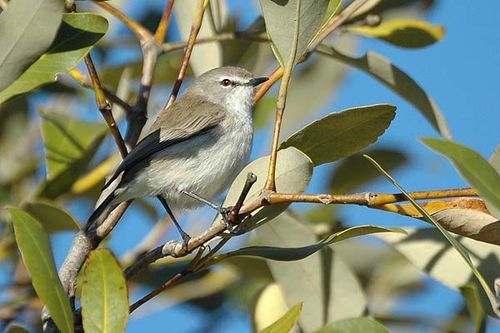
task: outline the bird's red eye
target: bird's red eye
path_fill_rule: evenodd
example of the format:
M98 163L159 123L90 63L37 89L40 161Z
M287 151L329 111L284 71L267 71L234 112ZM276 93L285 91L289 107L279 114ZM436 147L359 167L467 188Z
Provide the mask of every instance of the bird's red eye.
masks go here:
M227 87L231 85L233 83L228 79L223 79L220 83L223 87Z

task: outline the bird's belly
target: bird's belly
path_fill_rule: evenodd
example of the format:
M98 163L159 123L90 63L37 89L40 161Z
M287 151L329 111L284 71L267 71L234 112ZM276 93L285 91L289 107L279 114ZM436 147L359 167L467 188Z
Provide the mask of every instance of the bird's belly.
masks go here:
M231 183L247 162L250 154L252 138L252 129L245 126L242 130L223 133L219 136L213 135L204 135L193 139L191 143L181 143L171 147L156 156L148 167L138 174L128 192L133 193L136 188L144 193L134 193L133 197L148 195L163 195L169 204L175 209L184 209L199 206L201 203L181 193L182 190L191 192L208 199L212 199L219 194ZM192 153L192 146L197 147ZM215 137L220 138L215 141Z

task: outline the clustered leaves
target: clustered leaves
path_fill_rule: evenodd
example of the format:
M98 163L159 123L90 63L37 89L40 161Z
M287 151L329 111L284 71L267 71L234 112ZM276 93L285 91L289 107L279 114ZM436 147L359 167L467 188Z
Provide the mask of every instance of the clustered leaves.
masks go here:
M224 1L168 0L155 34L107 2L96 4L127 26L139 41L143 58L119 65L115 59L128 40L109 36L107 19L95 11L96 6L85 6L87 13L67 0L65 14L61 0L10 0L0 18L0 41L0 147L7 146L0 162L0 203L7 208L1 211L0 258L8 270L17 272L8 284L10 300L3 299L1 319L9 323L6 331L27 332L23 322L43 326L36 319L43 306L44 331L125 332L130 313L161 293L172 302L190 302L207 311L221 306L220 297L250 310L254 331L269 333L291 332L297 325L304 332L389 332L390 324L400 319L393 312L395 300L402 294L422 290L420 271L462 294L475 332L484 332L491 316L500 317L498 276L500 251L500 148L489 162L472 149L451 140L450 130L434 99L409 75L373 50L360 57L349 56L352 46L331 37L335 35L373 37L398 47L415 49L430 46L444 38L444 28L418 19L384 18L394 7L405 10L405 2L355 0L347 5L340 0L259 0L261 15L247 30L239 31ZM146 105L158 110L167 101L150 98L151 86L162 88L176 82L170 100L174 101L184 77L226 64L242 65L256 72L274 65L276 69L258 94L255 118L258 143L270 136L269 130L274 123L270 154L251 161L232 182L223 206L235 206L246 183L249 190L239 210L238 232L252 235L229 250L223 248L235 235L225 232L220 218L190 242L190 252L176 252L171 242L156 247L166 235L166 222L159 222L136 249L120 257L109 248L95 249L112 230L129 204L119 207L106 231L97 236L85 234L78 219L87 200L96 200L105 177L110 174L117 160L117 147L106 143L110 127L117 145L134 145L147 117ZM389 104L358 106L316 117L347 71L343 65L361 70L413 105L443 138L423 138L420 142L449 159L473 189L408 192L387 172L409 163L405 151L371 145L389 130L394 117L406 117ZM426 220L433 228L387 228L375 224L355 225L337 218L338 207L329 204L355 204ZM76 234L58 278L49 237L62 231ZM324 183L334 194L306 194L317 166L337 162ZM351 193L383 175L402 193ZM134 284L154 290L135 303L129 302L129 287ZM171 42L167 32L174 13L183 42ZM156 219L156 209L142 199L136 205ZM366 234L384 241L387 247L356 239ZM123 139L113 122L126 119L127 132ZM99 108L106 121L88 113L77 110ZM305 212L291 203L319 203ZM464 325L462 314L458 312L449 325ZM97 73L86 74L83 59L88 69L96 63ZM98 96L97 108L85 89ZM278 92L268 89L281 78ZM28 103L36 105L36 112L28 113ZM180 255L184 257L173 261L167 257ZM205 296L203 305L194 301ZM163 257L161 264L149 265ZM258 179L247 185L252 175ZM302 124L313 116L316 120Z

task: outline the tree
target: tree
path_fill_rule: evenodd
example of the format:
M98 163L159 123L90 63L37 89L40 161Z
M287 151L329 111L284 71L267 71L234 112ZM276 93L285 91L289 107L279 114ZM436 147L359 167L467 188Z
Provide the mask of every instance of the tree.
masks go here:
M124 331L131 313L164 295L209 310L219 309L223 301L251 308L253 330L286 333L295 326L306 332L385 332L399 323L414 327L436 324L417 317L398 317L382 300L395 300L401 294L422 292L420 271L463 294L467 310L452 314L450 322L436 323L443 330L468 330L470 324L480 333L500 314L498 297L500 184L498 148L489 161L470 148L452 140L446 121L434 100L408 74L374 51L359 57L350 55L352 46L344 40L360 35L381 40L402 48L423 48L443 39L444 28L404 16L404 11L432 7L433 1L420 1L260 0L260 17L241 30L223 1L166 1L161 13L154 11L136 20L108 2L74 3L55 0L16 0L3 4L0 20L1 41L0 62L0 110L3 148L2 195L2 261L13 277L8 280L2 318L11 328L26 325L42 328L38 315L44 306L44 331ZM126 253L118 252L115 245L129 243L126 236L116 235L116 228L139 218L137 213L121 218L132 202L122 203L94 233L86 233L81 227L98 196L102 184L122 156L137 143L150 111L173 104L185 79L224 64L235 64L270 74L270 80L259 89L255 102L256 141L259 146L273 133L268 155L252 160L231 185L222 205L232 207L229 217L238 226L236 234L227 233L221 218L207 210L194 218L196 226L207 225L196 233L186 250L177 242L165 239L170 221L159 219L135 248L128 244ZM432 126L441 138L423 138L421 143L449 159L472 188L407 191L390 174L408 162L408 151L373 144L387 131L396 116L396 106L385 104L358 106L321 116L317 115L349 67L361 70L406 100ZM400 215L401 229L374 224L358 224L339 218L338 208L352 204ZM50 238L62 231L71 233L73 242L57 275ZM356 192L376 178L387 179L399 193ZM141 210L140 220L158 220L155 202L137 199L132 208ZM134 35L125 39L108 32L108 23L124 24ZM141 60L123 63L123 46L142 53ZM314 173L330 190L322 195L309 185ZM413 218L427 228L408 228L404 216ZM172 90L167 101L155 97L155 89ZM358 237L365 235L384 241L386 246ZM175 42L173 11L181 40ZM319 170L334 162L327 176ZM80 110L99 109L101 115ZM29 105L35 105L36 113L29 112ZM295 203L307 203L306 210Z

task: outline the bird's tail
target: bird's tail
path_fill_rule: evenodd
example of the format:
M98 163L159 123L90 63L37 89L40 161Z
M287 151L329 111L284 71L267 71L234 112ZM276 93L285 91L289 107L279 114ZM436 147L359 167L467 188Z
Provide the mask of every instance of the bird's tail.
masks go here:
M85 227L85 232L100 225L109 214L118 204L112 202L116 197L115 193L113 192L107 196L105 200L103 200L90 216Z

